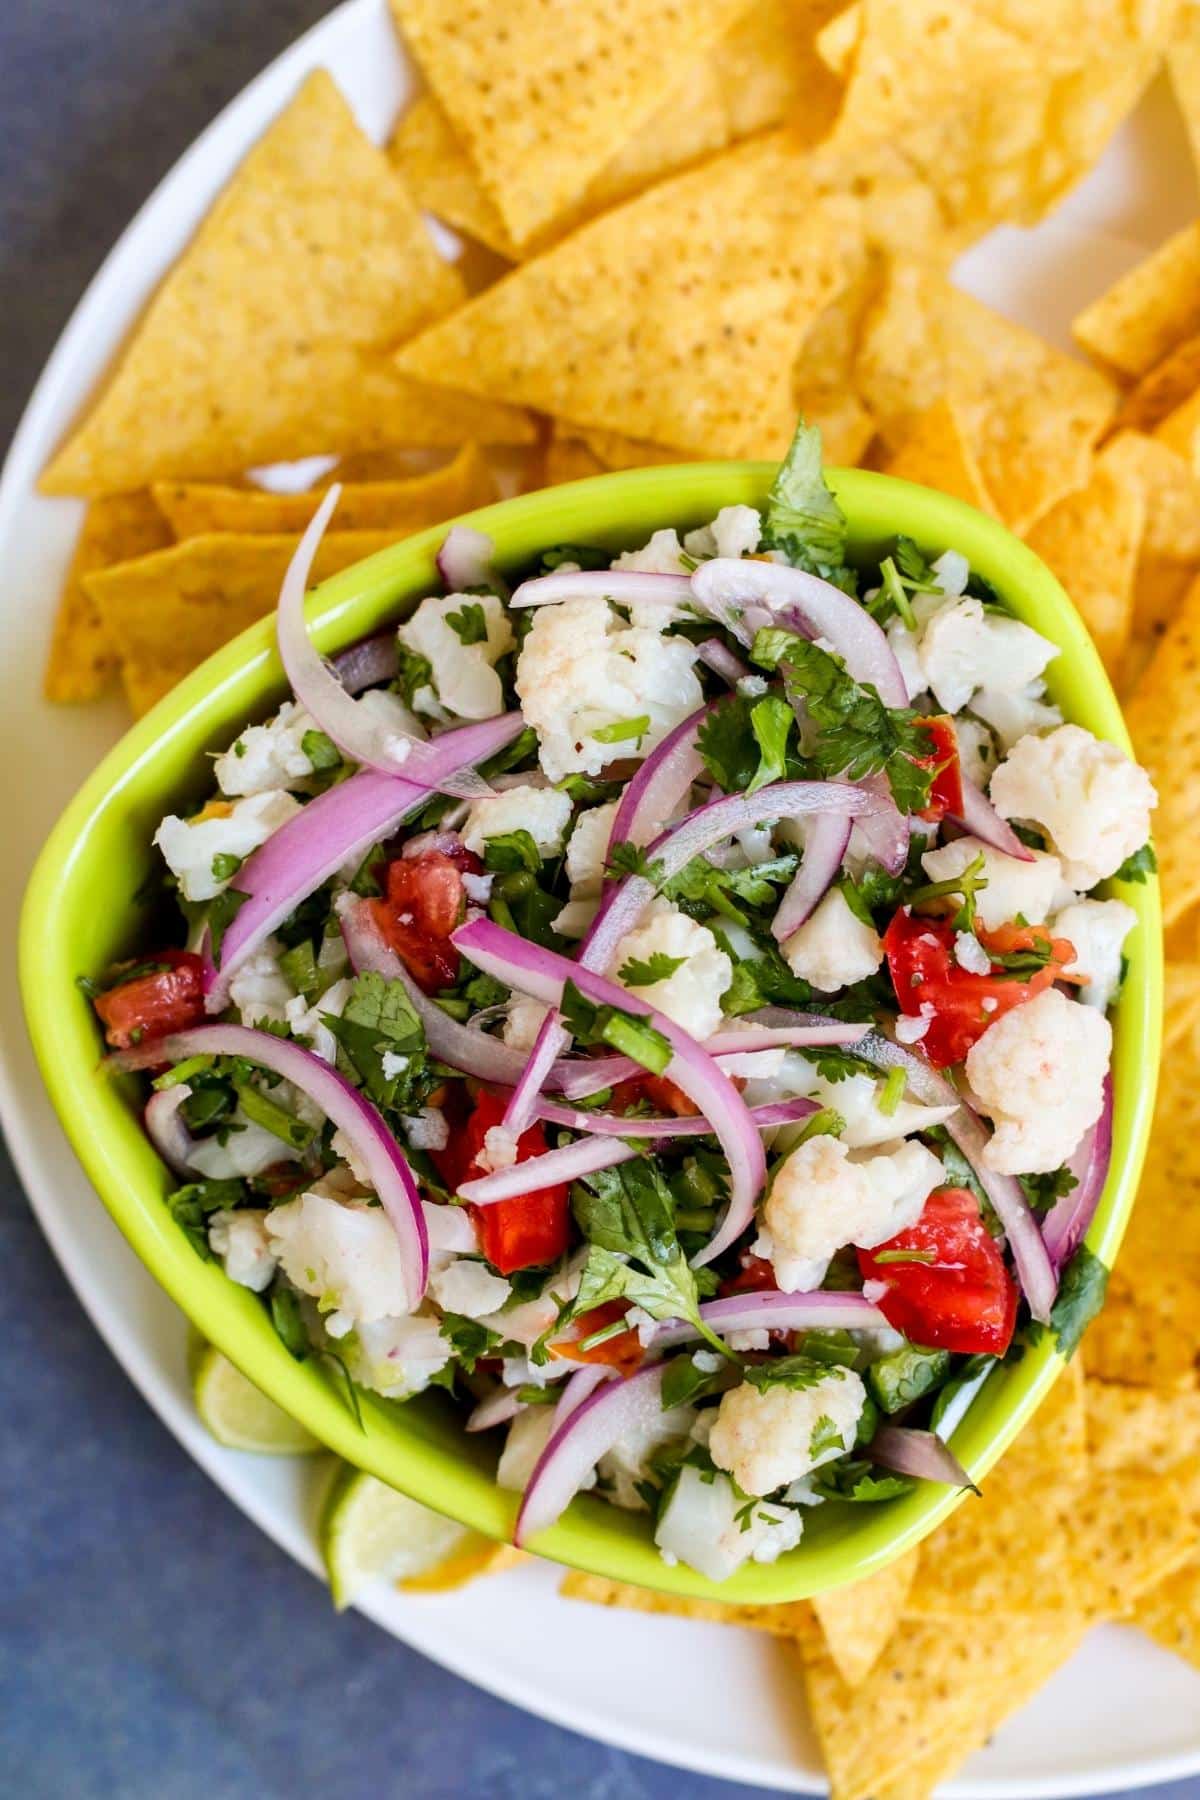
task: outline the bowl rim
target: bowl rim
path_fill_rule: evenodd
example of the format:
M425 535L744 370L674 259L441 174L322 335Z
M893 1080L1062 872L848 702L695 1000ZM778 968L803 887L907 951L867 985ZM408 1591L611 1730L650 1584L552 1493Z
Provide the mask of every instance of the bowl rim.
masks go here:
M328 1373L288 1357L257 1299L198 1256L160 1202L169 1184L119 1086L98 1074L95 1030L66 952L103 836L122 826L127 800L148 788L160 813L179 790L178 780L160 781L164 765L198 768L205 746L222 741L287 692L269 614L194 670L115 745L66 808L40 854L26 890L19 939L21 989L30 1035L52 1102L89 1177L134 1251L194 1324L260 1387L346 1460L495 1538L509 1537L517 1498L494 1486L481 1447L465 1440L450 1451L430 1410L361 1395L364 1430L358 1428ZM948 496L870 471L831 469L826 472L861 551L904 531L926 549L959 549L1013 609L1061 646L1049 685L1068 717L1129 751L1129 736L1096 650L1063 589L1032 551L997 522ZM922 1484L914 1493L870 1509L840 1538L816 1531L774 1565L748 1565L719 1586L687 1568L664 1565L637 1516L583 1495L538 1543L538 1553L571 1566L683 1595L732 1602L768 1603L794 1600L870 1574L919 1541L960 1503L963 1495ZM761 501L773 463L684 463L605 474L495 503L460 520L496 538L498 562L519 562L552 543L575 540L641 542L655 526L700 523L723 505ZM1113 1071L1116 1096L1113 1164L1087 1243L1110 1267L1129 1218L1150 1128L1161 1043L1162 933L1157 879L1115 886L1138 915L1129 945L1130 971L1117 1005ZM433 562L449 521L416 534L330 579L308 598L314 641L332 654L432 590ZM951 1440L971 1475L981 1478L1030 1418L1065 1365L1046 1333L1015 1366L997 1371Z

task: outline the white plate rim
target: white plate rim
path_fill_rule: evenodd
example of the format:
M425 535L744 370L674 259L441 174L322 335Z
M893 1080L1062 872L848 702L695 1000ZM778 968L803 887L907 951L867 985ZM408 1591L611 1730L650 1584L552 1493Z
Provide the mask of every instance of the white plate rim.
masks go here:
M0 1060L0 1115L15 1165L38 1223L88 1318L139 1392L186 1452L252 1522L315 1578L323 1578L314 1542L294 1521L255 1491L254 1482L236 1479L225 1456L201 1428L184 1395L108 1309L103 1289L76 1252L66 1221L46 1198L35 1125L27 1116L20 1080L37 1079L27 1043L18 1042ZM35 471L31 449L60 405L80 345L111 316L109 301L139 230L230 130L259 115L263 94L327 59L339 43L363 27L381 0L344 0L284 49L217 114L159 181L120 234L73 309L29 397L0 472L0 543L12 528ZM694 1752L682 1735L642 1729L589 1704L585 1695L559 1705L530 1683L507 1674L501 1654L461 1641L448 1644L417 1612L400 1626L368 1598L360 1608L383 1628L455 1675L537 1717L638 1755L715 1778L793 1792L820 1793L826 1784L813 1771L764 1763L741 1753ZM1079 1771L1074 1777L957 1780L942 1789L948 1800L1051 1800L1055 1797L1106 1793L1169 1781L1200 1773L1200 1738L1193 1749Z

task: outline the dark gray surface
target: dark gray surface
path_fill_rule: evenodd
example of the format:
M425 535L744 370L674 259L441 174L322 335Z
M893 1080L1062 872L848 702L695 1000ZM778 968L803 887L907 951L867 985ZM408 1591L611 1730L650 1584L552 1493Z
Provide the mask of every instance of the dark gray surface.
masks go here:
M281 1800L319 1794L333 1800L554 1800L570 1791L580 1800L749 1800L753 1790L678 1774L541 1724L466 1686L354 1616L334 1618L324 1592L247 1522L185 1457L97 1340L41 1239L7 1160L0 1156L0 1266L6 1273L5 1352L0 1361L4 1454L0 1527L0 1790L34 1800ZM83 288L121 227L198 131L261 67L328 9L318 0L0 0L0 447L8 441L37 372ZM1157 1790L1167 1800L1200 1800L1200 1781Z

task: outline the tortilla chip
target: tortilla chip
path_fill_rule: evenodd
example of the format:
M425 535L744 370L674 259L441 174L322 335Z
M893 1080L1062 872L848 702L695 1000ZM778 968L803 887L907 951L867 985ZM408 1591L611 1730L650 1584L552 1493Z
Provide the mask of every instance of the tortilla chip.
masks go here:
M556 434L546 448L543 471L543 485L552 486L591 477L604 472L606 466L583 441L573 436Z
M336 531L390 531L398 538L495 499L495 483L477 446L467 446L451 464L432 473L400 481L344 484L331 524ZM277 494L260 489L157 482L152 489L153 498L177 540L218 532L245 533L299 533L304 530L319 502L319 493Z
M383 154L364 137L328 73L318 70L250 153L153 299L95 406L41 478L44 492L93 495L134 488L156 480L220 479L269 462L399 442L455 446L468 439L528 441L533 428L523 414L483 408L459 395L418 389L398 378L389 353L395 345L454 307L464 295L460 277L437 253L414 202Z
M1179 1316L1174 1295L1160 1303L1157 1293L1149 1302L1134 1283L1124 1278L1119 1265L1111 1277L1104 1309L1088 1329L1088 1368L1109 1381L1151 1385L1177 1392L1189 1392L1197 1387L1197 1372L1189 1356L1195 1347L1189 1343L1187 1321Z
M590 453L598 459L605 469L614 470L681 463L692 459L687 453L674 448L627 437L618 432L592 428L581 428L581 436Z
M825 463L853 465L860 461L874 435L874 419L854 389L854 367L866 317L877 293L879 277L877 258L865 255L857 272L842 291L816 319L799 347L793 370L792 386L795 411L821 430Z
M1167 960L1165 968L1164 1033L1163 1042L1164 1053L1192 1031L1200 1019L1200 961ZM1200 950L1200 910L1191 918L1192 930L1191 952L1193 956Z
M1156 1472L1160 1477L1172 1467L1200 1453L1200 1392L1183 1392L1127 1386L1093 1379L1087 1385L1088 1449L1095 1474L1138 1469Z
M1085 487L1064 497L1036 523L1025 539L1063 584L1085 623L1110 674L1119 672L1132 628L1135 583L1146 514L1145 490L1108 465L1102 452Z
M813 1597L812 1605L828 1650L842 1679L851 1687L859 1686L867 1677L898 1626L920 1562L919 1547L899 1557L871 1577Z
M400 352L400 367L411 376L467 387L484 396L534 405L558 418L704 454L766 457L783 453L795 423L789 377L798 342L848 278L847 259L857 251L854 206L837 199L816 201L796 177L798 160L778 136L762 139L658 186L589 224L508 276Z
M692 1599L614 1581L577 1571L568 1571L560 1584L559 1593L564 1597L604 1606L747 1627L786 1639L815 1642L817 1638L810 1604L805 1601L775 1605L727 1604L720 1601Z
M1200 333L1183 340L1145 374L1122 402L1117 423L1122 426L1146 432L1151 431L1192 396L1200 385Z
M603 8L581 9L571 0L479 0L450 12L440 0L390 0L395 19L514 244L522 247L575 204L593 179L672 94L695 58L711 47L744 8L745 0L692 0L684 13L676 0L610 0Z
M841 0L755 0L710 54L726 108L729 137L734 141L787 120L799 143L817 144L827 136L841 103L842 82L833 75L817 50L817 33L837 10Z
M1185 339L1200 333L1200 221L1182 229L1087 307L1073 322L1072 331L1078 343L1104 365L1129 377L1143 377Z
M1127 720L1140 760L1148 770L1160 796L1154 831L1162 882L1164 920L1169 926L1200 898L1200 717L1195 704L1200 678L1200 579L1194 579L1129 702Z
M244 628L274 610L281 582L297 542L294 536L254 536L223 533L199 537L87 577L86 585L122 658L122 677L131 707L139 717L184 676ZM312 576L313 584L395 542L394 533L334 532L327 534L318 548Z
M139 557L171 543L171 533L149 494L136 492L105 497L88 505L59 602L44 680L45 697L55 703L80 703L98 698L116 678L119 656L99 612L84 584L86 577L113 564Z
M1155 438L1175 451L1196 473L1200 475L1200 386L1186 400L1160 420L1154 431Z
M1200 1558L1196 1558L1176 1571L1139 1600L1133 1615L1133 1621L1158 1643L1200 1668Z
M912 1784L919 1768L943 1775L977 1747L1004 1717L1027 1701L1056 1669L1075 1652L1087 1626L1066 1614L1024 1620L1019 1630L980 1629L979 1620L904 1621L862 1686L849 1688L825 1651L804 1657L807 1698L831 1784L831 1800L861 1800L893 1791L903 1800L926 1791Z
M1195 169L1200 175L1200 13L1193 4L1180 8L1177 25L1166 58L1168 76L1187 130Z
M428 92L419 95L403 114L388 145L388 153L408 185L418 205L512 262L519 258L498 211L479 182L472 163L437 99Z
M899 447L884 464L885 473L933 488L962 500L993 516L997 511L966 438L958 408L944 397L915 419Z
M398 1579L395 1584L400 1591L425 1593L451 1591L481 1577L502 1572L526 1560L524 1553L510 1544L484 1539L473 1533L467 1543L421 1574Z

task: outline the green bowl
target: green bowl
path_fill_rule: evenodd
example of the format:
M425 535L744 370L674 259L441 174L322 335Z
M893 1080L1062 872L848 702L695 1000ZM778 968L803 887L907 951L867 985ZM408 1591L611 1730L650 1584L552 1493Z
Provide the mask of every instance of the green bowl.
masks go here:
M33 1043L55 1107L88 1174L135 1252L202 1333L267 1393L335 1452L392 1485L496 1539L511 1534L516 1500L493 1484L495 1445L464 1434L451 1405L440 1393L403 1405L363 1396L361 1430L319 1365L294 1361L276 1336L261 1302L199 1257L162 1202L173 1183L142 1131L132 1083L114 1083L98 1071L100 1045L93 1014L74 980L144 946L137 892L150 866L151 836L162 814L212 786L207 753L226 746L249 717L261 717L280 701L286 689L268 618L247 631L191 675L125 736L66 809L39 859L25 901L19 948L23 994ZM803 1544L773 1565L749 1565L719 1588L683 1566L669 1568L655 1552L647 1520L583 1495L537 1544L541 1554L581 1569L681 1594L756 1603L792 1601L869 1574L926 1535L962 1498L941 1486L922 1484L909 1495L875 1506L825 1506L811 1514ZM850 522L852 555L873 557L901 530L931 553L953 546L1027 621L1062 647L1048 685L1068 717L1125 748L1129 743L1118 706L1087 633L1060 586L1035 556L1001 526L953 499L879 474L835 470L829 477ZM731 463L657 468L604 476L513 499L470 515L468 522L494 538L500 568L516 570L555 542L597 541L615 550L641 544L655 527L702 524L724 504L761 502L772 473L768 465ZM1151 881L1121 890L1138 915L1116 1018L1114 1150L1110 1175L1088 1242L1110 1264L1128 1220L1148 1133L1160 1047L1161 935L1157 886ZM436 586L434 558L444 527L408 539L324 583L309 605L316 642L330 654L395 618ZM985 1473L1043 1400L1063 1365L1047 1336L1014 1366L996 1370L954 1436L954 1450L975 1478Z

